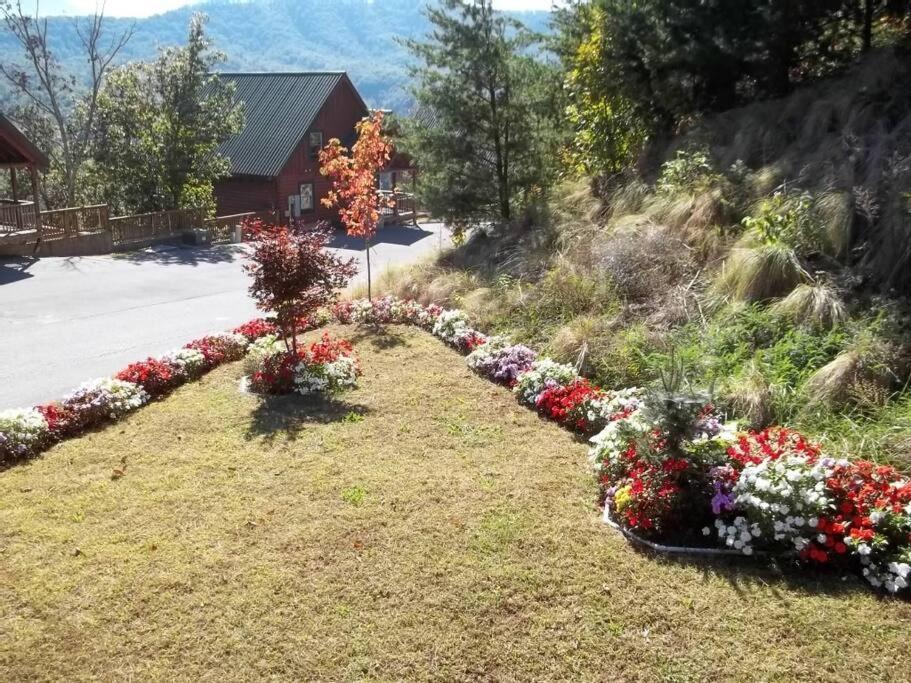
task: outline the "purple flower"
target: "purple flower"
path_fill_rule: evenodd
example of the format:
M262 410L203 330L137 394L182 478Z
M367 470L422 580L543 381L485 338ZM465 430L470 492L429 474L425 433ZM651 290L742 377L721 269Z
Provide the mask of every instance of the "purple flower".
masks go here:
M737 478L737 473L732 467L728 465L712 467L709 471L709 475L712 480L714 494L711 502L713 514L719 515L723 512L728 512L734 509L735 505L735 497L733 494L733 488Z
M713 514L719 515L724 511L730 511L734 509L734 497L732 493L724 492L722 482L715 481L713 485L715 492L711 502Z
M519 375L530 369L536 358L535 352L523 345L515 345L494 352L487 358L480 361L477 367L479 371L499 381L509 384L515 381Z

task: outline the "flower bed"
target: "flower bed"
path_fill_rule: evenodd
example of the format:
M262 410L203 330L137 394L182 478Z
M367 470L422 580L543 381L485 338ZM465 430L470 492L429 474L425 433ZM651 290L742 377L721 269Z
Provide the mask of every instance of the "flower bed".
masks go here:
M249 344L274 332L275 326L264 320L254 320L229 333L210 335L187 344L185 348L129 365L115 376L86 382L59 402L48 403L34 408L0 411L0 466L35 456L59 441L79 435L85 431L117 420L143 406L151 400L165 396L184 383L197 378L224 363L238 360L245 355ZM303 329L312 329L318 321L304 321Z
M793 556L806 566L827 565L858 569L872 585L892 593L907 590L911 581L911 483L894 469L863 461L836 461L825 456L823 449L798 433L780 426L757 432L738 432L735 423L725 423L707 400L684 400L668 392L648 392L637 388L612 391L594 386L570 367L536 355L534 351L498 336L488 337L472 328L465 313L386 298L375 301L342 302L332 309L333 317L340 323L397 323L418 325L467 355L468 365L480 375L511 388L519 401L573 431L591 438L590 462L599 482L605 514L633 537L659 541L709 552L730 551L748 556L759 552Z
M470 367L480 375L511 388L520 402L579 434L591 437L590 463L598 479L604 510L628 534L709 549L723 549L748 555L760 552L794 556L807 566L826 565L858 569L872 585L892 593L907 590L911 581L911 483L893 468L862 461L834 461L803 435L779 426L759 432L737 432L735 424L725 424L710 404L641 389L607 390L592 385L568 365L559 364L505 338L487 336L471 327L464 313L386 298L373 301L341 302L330 313L341 324L416 324L465 354ZM252 321L231 333L205 337L167 355L131 365L114 378L87 383L61 402L30 409L0 412L0 463L33 456L59 440L119 418L222 363L240 358L246 352L252 389L266 393L307 393L339 391L354 385L360 372L349 343L328 338L290 355L266 321ZM325 321L317 316L301 322L304 329L312 329Z
M306 348L290 351L273 336L267 337L254 344L246 364L251 390L257 393L276 395L295 393L306 395L321 393L336 393L354 387L361 372L358 361L349 342L345 340L333 340L325 333L322 339Z

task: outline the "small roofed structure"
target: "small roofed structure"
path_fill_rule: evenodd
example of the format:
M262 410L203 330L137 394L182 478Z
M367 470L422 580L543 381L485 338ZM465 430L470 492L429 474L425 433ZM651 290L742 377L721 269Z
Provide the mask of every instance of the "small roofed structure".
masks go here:
M41 217L39 195L39 171L46 171L49 166L48 157L13 124L7 117L0 113L0 169L9 171L11 194L11 198L0 198L0 241L18 237L25 241L40 241ZM30 187L27 191L23 192L22 184L26 178ZM31 201L21 199L28 194L32 195Z

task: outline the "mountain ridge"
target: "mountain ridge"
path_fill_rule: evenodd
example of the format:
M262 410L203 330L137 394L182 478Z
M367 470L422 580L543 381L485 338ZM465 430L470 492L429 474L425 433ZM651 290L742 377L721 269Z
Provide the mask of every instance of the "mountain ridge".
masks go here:
M409 108L411 99L407 91L409 54L396 38L420 38L427 34L429 24L423 15L423 4L408 0L334 0L331 4L321 0L257 0L241 3L224 0L213 0L206 3L179 8L160 14L138 19L107 17L107 30L111 36L135 24L136 32L118 62L152 59L159 48L184 43L189 19L196 11L209 15L208 33L216 48L226 53L228 60L220 67L221 71L346 71L370 106L401 110ZM81 52L72 17L48 17L49 41L56 56L67 69L78 75ZM546 31L550 13L545 11L508 12L535 31ZM19 52L11 37L0 32L0 60L6 63L22 62Z

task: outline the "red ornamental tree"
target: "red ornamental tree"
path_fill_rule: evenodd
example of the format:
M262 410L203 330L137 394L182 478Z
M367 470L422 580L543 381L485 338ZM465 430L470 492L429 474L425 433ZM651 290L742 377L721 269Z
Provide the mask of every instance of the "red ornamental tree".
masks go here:
M353 259L343 259L325 248L333 235L324 225L304 232L265 224L258 220L246 223L244 227L252 242L253 250L244 269L254 278L249 290L259 309L274 315L287 349L297 355L297 335L303 320L319 309L334 302L338 293L356 272L356 266Z
M377 174L388 164L392 151L392 144L382 131L384 115L378 111L357 124L358 140L349 152L338 139L332 139L320 153L321 173L332 181L332 189L322 201L327 208L338 207L341 220L349 236L364 238L367 254L368 298L372 298L370 259L370 242L377 229L381 209L392 205L391 201L384 199L377 191Z

